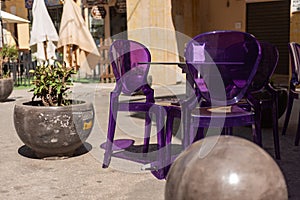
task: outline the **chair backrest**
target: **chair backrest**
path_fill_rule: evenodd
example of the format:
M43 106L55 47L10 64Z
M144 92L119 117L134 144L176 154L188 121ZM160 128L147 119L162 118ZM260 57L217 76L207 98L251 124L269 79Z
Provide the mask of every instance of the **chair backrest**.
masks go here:
M110 60L116 80L117 84L120 86L123 93L129 95L140 89L145 85L147 85L147 77L149 70L149 64L137 64L140 62L151 62L151 56L149 50L143 45L135 41L129 40L115 40L110 47L109 56Z
M290 42L289 45L289 49L291 64L291 81L290 81L292 85L296 85L300 83L300 44L299 44L295 42Z
M277 47L268 42L260 41L261 50L262 54L261 60L256 73L249 87L248 91L252 92L261 90L269 83L270 79L274 72L278 63L279 57L279 53Z
M185 53L186 62L188 66L189 73L193 76L196 87L200 92L199 93L205 100L213 105L231 105L243 98L255 74L261 58L261 50L259 42L257 41L255 37L248 33L236 31L214 31L198 35L191 40L187 45Z

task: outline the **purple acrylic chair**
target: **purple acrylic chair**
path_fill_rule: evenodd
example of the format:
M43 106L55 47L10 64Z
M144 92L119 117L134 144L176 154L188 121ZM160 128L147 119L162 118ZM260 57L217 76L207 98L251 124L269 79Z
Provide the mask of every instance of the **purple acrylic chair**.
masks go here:
M261 59L261 48L259 42L250 34L244 32L234 31L216 31L201 34L192 39L187 45L185 53L185 57L189 72L194 79L196 100L188 100L192 103L182 107L182 118L184 125L184 148L195 141L204 137L204 128L222 128L222 134L231 134L232 127L239 126L245 126L252 125L253 129L253 138L255 143L261 146L261 129L260 120L256 120L255 114L254 110L247 110L240 107L237 104L246 94L251 83L255 75ZM195 104L201 97L202 101Z
M261 50L262 54L261 60L256 73L248 89L247 96L248 101L254 109L257 121L262 119L262 114L263 110L268 109L272 110L271 114L273 130L273 135L275 154L275 159L280 159L280 148L278 130L278 90L271 85L270 80L276 68L278 61L279 57L279 53L277 48L273 45L267 42L260 41Z
M164 130L165 108L154 103L154 91L147 82L147 77L149 70L149 64L137 64L140 62L151 62L151 56L149 50L143 45L137 42L129 40L115 40L110 47L109 55L111 63L116 80L116 84L114 90L110 93L110 97L109 120L108 125L107 140L104 146L105 150L103 165L103 168L107 168L110 163L112 154L114 150L119 150L128 146L124 140L114 140L118 112L123 111L138 112L145 113L145 127L143 153L146 155L148 151L151 128L151 120L150 115L154 113L155 117L157 130L157 159L155 169L151 172L159 179L165 178L164 165L164 161L165 157L164 153L165 139ZM118 97L122 94L128 95L132 95L139 91L144 95L145 99L141 101L120 101Z
M288 125L293 105L294 99L298 99L300 94L300 91L298 90L300 83L300 44L294 42L290 42L292 43L289 43L289 48L291 64L291 74L290 83L288 91L289 95L288 96L288 101L286 115L282 132L283 135L285 135ZM300 133L300 111L299 113L297 134L296 135L295 141L295 145L299 145Z

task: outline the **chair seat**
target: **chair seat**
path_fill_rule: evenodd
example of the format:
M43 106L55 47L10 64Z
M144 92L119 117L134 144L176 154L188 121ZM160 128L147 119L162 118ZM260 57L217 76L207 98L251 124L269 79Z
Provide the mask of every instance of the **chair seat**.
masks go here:
M180 107L180 100L176 98L158 98L160 99L155 99L155 103L158 105L162 106L166 107L164 106L173 107Z
M266 91L261 91L263 92L258 92L256 93L254 92L250 94L254 97L252 98L258 99L262 102L267 101L273 101L272 96L271 94Z
M164 97L159 97L155 98L155 103L148 103L146 107L145 106L145 111L150 108L153 104L165 107L180 107L180 99L177 98L173 96L172 97L166 96ZM143 104L145 104L145 98L134 98L136 99L124 100L120 101L120 105L119 103L120 108L118 109L123 110L128 110L128 107L130 110L134 110L135 106L139 106ZM128 106L129 104L127 103L130 103L130 107Z
M232 105L234 106L218 107L203 107L197 108L193 110L191 115L194 119L198 119L202 122L197 126L204 127L208 127L206 126L215 127L220 127L220 124L225 123L223 124L229 127L245 125L249 125L253 123L254 121L254 112L245 110L237 105ZM197 120L194 120L194 123L197 123Z
M119 103L119 110L122 111L137 111L138 109L138 112L148 112L148 111L151 107L155 105L154 103L147 103L140 101L142 102L136 102L130 101L130 103L125 101Z
M290 72L291 74L289 82L290 85L288 89L288 97L287 108L285 116L284 124L282 130L282 135L285 135L289 122L290 117L294 102L294 99L299 99L300 91L300 87L299 83L300 81L299 77L300 55L300 44L295 42L290 42L289 45L289 52L291 64L291 68ZM295 143L296 144L299 142L300 128L299 122L298 124L298 128Z
M295 86L294 84L295 88L294 92L299 93L300 93L300 84L298 82Z
M296 86L295 90L291 90L292 93L296 95L299 95L300 93L300 86L299 88L297 87Z

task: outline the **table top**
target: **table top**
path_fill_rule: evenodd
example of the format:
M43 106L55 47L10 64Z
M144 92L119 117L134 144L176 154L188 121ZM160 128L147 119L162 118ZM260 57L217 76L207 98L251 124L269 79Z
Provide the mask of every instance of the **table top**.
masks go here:
M168 62L160 61L158 62L138 62L138 64L144 64L159 65L181 65L179 64L184 65L187 63L185 62L178 62L180 61L176 62Z
M196 65L204 65L211 64L209 65L215 64L232 65L241 65L245 63L243 62L231 62L223 61L219 62L207 61L203 61L199 62L189 62L189 64ZM156 61L154 62L138 62L138 64L142 64L159 65L186 65L186 62L166 62L160 61Z

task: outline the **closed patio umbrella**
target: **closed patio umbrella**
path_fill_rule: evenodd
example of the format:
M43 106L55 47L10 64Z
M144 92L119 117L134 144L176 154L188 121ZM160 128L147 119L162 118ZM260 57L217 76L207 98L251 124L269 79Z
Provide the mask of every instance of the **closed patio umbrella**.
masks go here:
M38 60L47 60L50 58L56 58L55 53L56 46L55 46L53 42L58 41L58 35L53 23L46 8L46 6L44 0L34 0L33 7L32 6L33 21L30 42L30 46L36 45L37 46L36 51L36 56ZM34 47L33 50L34 52Z
M72 0L65 0L64 3L62 16L59 34L59 39L58 43L57 48L64 48L64 53L69 54L64 56L71 66L73 66L73 55L75 52L75 59L76 65L79 65L81 70L90 70L87 68L93 69L98 60L100 55L97 47L90 32L89 31L81 14L80 7ZM80 56L78 55L78 51L80 51ZM77 59L80 57L80 60Z

